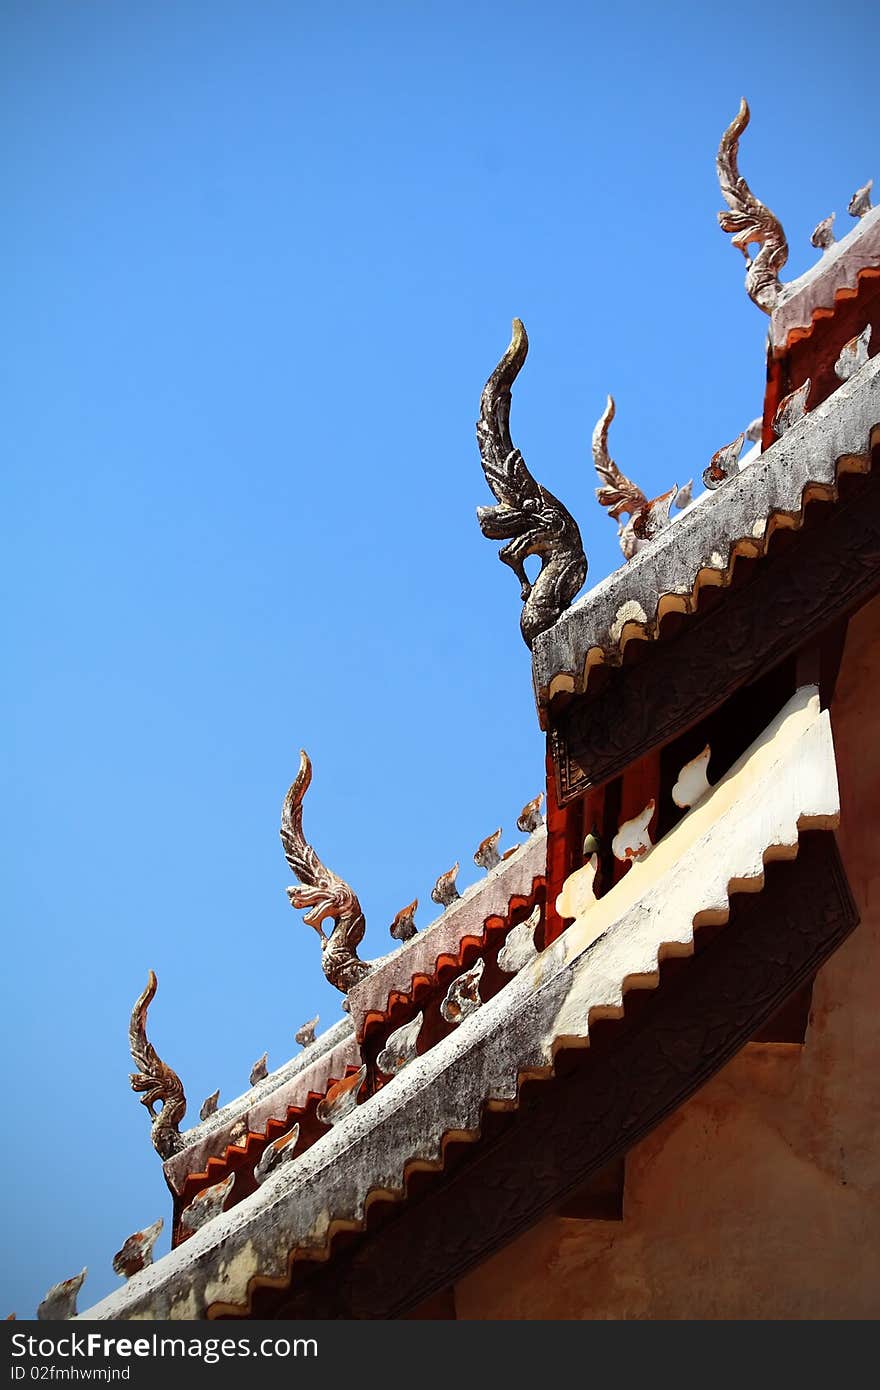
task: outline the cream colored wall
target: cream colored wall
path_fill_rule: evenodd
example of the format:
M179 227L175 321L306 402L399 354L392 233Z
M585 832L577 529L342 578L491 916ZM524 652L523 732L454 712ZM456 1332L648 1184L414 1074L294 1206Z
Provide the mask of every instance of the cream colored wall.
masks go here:
M623 1222L573 1221L552 1216L456 1284L457 1318L599 1318L603 1319L874 1318L880 1315L880 602L878 598L851 621L832 712L841 788L842 820L838 840L862 921L854 934L822 969L815 984L806 1046L751 1045L627 1156Z

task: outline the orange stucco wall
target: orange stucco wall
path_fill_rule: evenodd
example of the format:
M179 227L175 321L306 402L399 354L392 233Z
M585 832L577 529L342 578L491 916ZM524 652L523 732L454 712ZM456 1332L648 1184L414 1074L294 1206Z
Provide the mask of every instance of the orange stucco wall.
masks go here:
M743 1319L875 1318L880 1315L880 604L877 598L850 622L832 713L841 789L842 821L838 838L862 924L817 976L806 1044L750 1046L627 1156L623 1221L603 1222L550 1217L455 1285L457 1318Z

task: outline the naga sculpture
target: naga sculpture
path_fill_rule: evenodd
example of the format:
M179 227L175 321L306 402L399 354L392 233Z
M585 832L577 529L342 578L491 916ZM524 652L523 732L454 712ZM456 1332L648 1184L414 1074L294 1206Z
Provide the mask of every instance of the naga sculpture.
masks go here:
M357 897L350 886L326 868L304 836L302 826L302 802L311 782L312 770L310 759L304 750L300 753L300 768L283 804L280 834L287 862L303 886L286 889L290 902L297 909L308 908L303 920L317 931L321 940L322 966L326 979L344 994L369 973L372 967L358 957L357 948L365 933L365 919ZM321 924L329 918L333 921L333 930L328 937Z
M618 522L618 539L625 559L629 560L662 529L669 524L672 505L682 510L691 499L692 480L680 488L676 485L658 497L649 500L643 491L624 474L610 455L608 448L609 427L615 416L615 403L612 396L608 394L606 406L593 431L592 452L595 469L602 485L596 489L596 498L600 505L608 509L609 516ZM620 521L624 515L629 518L625 525Z
M167 1159L182 1148L179 1125L186 1112L186 1099L182 1083L176 1073L161 1060L146 1035L147 1011L157 991L157 977L151 969L147 986L134 1005L129 1026L129 1044L133 1060L140 1070L130 1076L131 1088L137 1093L143 1092L141 1102L149 1111L152 1121L151 1138L153 1146L163 1159ZM154 1107L159 1101L163 1107L157 1114Z
M721 191L730 211L717 214L722 231L733 234L733 245L743 253L747 263L746 290L753 302L768 315L772 312L778 301L782 286L778 276L788 257L788 247L784 231L778 219L751 191L746 181L739 173L737 162L739 139L751 120L748 104L743 97L737 115L722 136L716 160L716 165ZM749 254L749 246L756 243L761 248L753 260Z
M58 1321L73 1319L77 1313L77 1296L87 1275L87 1269L85 1268L78 1274L51 1287L38 1307L37 1314L38 1320Z
M477 507L477 516L482 533L489 539L507 541L498 554L502 562L510 566L520 581L523 606L520 623L523 639L531 649L536 637L554 624L582 586L588 569L578 525L563 504L532 477L519 450L513 447L509 427L511 388L528 354L528 339L522 321L514 319L511 343L483 390L477 434L484 474L498 505ZM541 558L541 569L534 583L529 580L523 562L532 554Z

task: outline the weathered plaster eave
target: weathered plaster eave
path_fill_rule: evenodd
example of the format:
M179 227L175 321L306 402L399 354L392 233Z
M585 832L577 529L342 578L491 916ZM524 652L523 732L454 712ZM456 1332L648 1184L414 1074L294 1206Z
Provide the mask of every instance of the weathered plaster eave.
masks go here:
M811 329L816 313L832 311L837 296L843 291L854 292L858 284L858 277L864 270L877 267L880 262L880 206L870 211L852 227L848 234L825 251L814 265L797 279L786 284L771 317L770 338L772 348L779 350L785 347L792 332Z
M585 691L591 667L601 663L620 665L626 643L633 638L657 639L662 618L669 612L693 613L702 586L729 584L737 555L763 556L774 528L802 525L804 504L812 497L835 498L837 478L841 471L869 471L871 449L880 435L880 356L876 356L846 383L743 470L664 530L626 565L614 572L563 614L554 626L536 639L533 650L533 683L541 726L546 727L550 702L557 693Z
M799 829L833 827L839 808L830 724L813 687L799 691L764 734L714 789L604 898L451 1035L415 1061L317 1143L250 1196L81 1316L92 1319L193 1319L226 1309L245 1309L255 1284L286 1281L296 1251L325 1256L335 1231L361 1227L370 1198L378 1194L404 1195L407 1171L440 1166L447 1139L478 1134L484 1107L513 1107L522 1077L548 1075L560 1045L588 1045L590 1018L620 1015L626 988L657 983L658 962L667 954L691 954L695 922L727 920L729 892L761 889L765 859L796 855Z

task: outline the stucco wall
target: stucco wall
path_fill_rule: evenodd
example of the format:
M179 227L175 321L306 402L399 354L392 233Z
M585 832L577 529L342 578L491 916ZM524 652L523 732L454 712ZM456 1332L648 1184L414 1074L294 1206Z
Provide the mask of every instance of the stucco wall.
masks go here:
M842 819L838 840L862 920L855 933L823 968L815 983L806 1045L751 1045L627 1157L622 1223L549 1218L459 1282L454 1292L457 1318L698 1318L875 1318L880 1315L880 602L878 598L850 622L832 713L841 789Z

